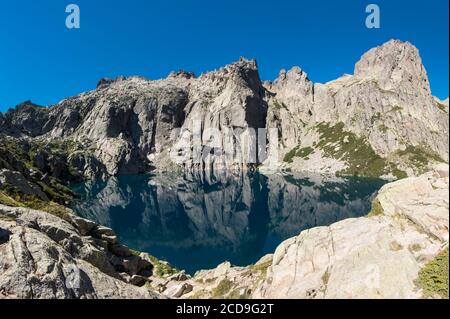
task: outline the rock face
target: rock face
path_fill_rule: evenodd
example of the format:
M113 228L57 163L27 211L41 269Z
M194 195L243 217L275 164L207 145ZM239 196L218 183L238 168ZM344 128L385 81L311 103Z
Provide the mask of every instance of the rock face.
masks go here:
M110 79L101 79L96 90L63 100L57 105L45 108L26 102L0 117L0 132L17 137L28 137L46 140L71 140L82 145L68 154L70 163L86 178L145 172L153 169L166 170L183 169L188 170L247 169L262 163L271 168L290 167L294 169L336 172L364 175L389 175L398 167L410 176L427 169L429 162L448 161L448 106L432 97L427 76L417 49L411 44L393 40L366 53L356 65L354 75L348 75L326 84L311 83L304 71L297 67L289 71L281 71L278 79L272 82L261 83L256 62L242 59L219 70L204 74L199 77L184 71L172 73L165 79L152 81L137 77ZM267 156L266 139L278 141L277 136L271 137L257 130L263 128L274 129L279 133L280 148L277 153L269 149L270 161ZM357 148L351 143L364 145L372 156L356 162L350 159L359 157L345 147ZM335 140L326 139L327 131L338 125L343 138ZM425 155L419 170L414 156L417 152ZM283 163L286 154L296 148L300 151ZM375 172L360 167L366 165L377 168ZM220 136L213 136L219 130Z
M146 282L151 274L152 264L134 255L128 248L119 245L113 232L109 229L103 228L94 223L69 214L68 221L44 212L20 208L13 208L0 205L0 299L7 298L33 299L74 298L125 298L129 299L138 298L161 298L161 295L145 288L140 288L129 283L140 274Z
M214 163L215 159L207 156L216 146L210 143L212 131L230 127L229 135L216 143L222 144L226 138L238 138L248 128L264 128L267 107L263 98L265 93L260 80L255 61L242 60L216 71L208 73L198 78L183 72L171 74L168 78L156 82L137 77L101 81L96 90L65 100L50 108L40 108L28 102L5 114L0 131L16 137L25 136L33 137L40 136L46 139L73 139L86 146L84 151L70 156L69 160L88 177L101 174L103 165L109 175L127 174L147 171L154 167L163 169L176 163L170 164L169 155L171 145L191 151L193 135L197 134L201 143L198 152L205 155L196 162L192 158L183 162L184 167L191 168L199 166L203 168L212 165L225 165L229 168L235 166L240 168L248 162L244 155L239 155L228 163ZM173 130L183 128L178 136ZM190 141L184 140L188 133ZM242 152L237 148L231 151ZM259 162L255 157L254 164Z
M411 148L422 148L422 152L437 155L444 161L448 161L448 110L432 97L427 75L417 49L409 43L393 40L367 52L355 66L354 75L346 75L334 81L324 84L313 84L302 70L295 68L287 72L281 72L279 78L272 83L266 84L266 88L272 93L269 103L268 127L278 126L282 134L282 139L286 152L298 146L305 148L313 148L314 152L305 156L299 154L298 163L293 167L313 170L331 168L330 172L341 170L342 166L327 162L329 157L342 162L345 167L349 165L346 155L353 156L353 154L343 154L333 150L337 148L344 148L347 143L339 139L330 141L325 139L326 133L317 126L324 122L330 127L342 124L346 135L354 134L370 147L377 154L388 161L394 161L403 169L407 171L414 163L400 165L409 159L401 157L402 151L409 153ZM319 167L314 166L318 160L324 163Z
M253 266L242 268L224 264L214 270L198 272L192 279L193 292L184 297L202 296L211 297L220 290L223 297L284 298L421 298L422 294L415 284L419 270L448 244L449 236L449 180L448 165L440 165L431 172L416 178L410 178L385 185L376 198L372 216L344 220L327 227L317 227L304 231L298 236L287 240L278 247L273 256L268 256Z
M4 185L10 185L15 188L23 194L28 195L36 196L41 199L48 201L48 198L44 192L35 184L28 181L20 172L14 171L4 169L0 171L0 188Z

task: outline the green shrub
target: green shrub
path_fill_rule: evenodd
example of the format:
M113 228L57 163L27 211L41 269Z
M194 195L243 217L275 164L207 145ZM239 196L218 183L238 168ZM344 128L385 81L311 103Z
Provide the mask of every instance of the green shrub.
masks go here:
M293 158L294 158L299 147L297 147L293 149L286 154L283 160L285 161L283 162L291 163L293 162Z
M417 279L416 283L419 287L423 289L423 294L425 298L434 297L449 298L449 251L448 247L447 247L431 261L424 267L420 270L418 279Z
M407 160L409 164L416 168L419 173L424 173L428 168L429 163L432 161L441 163L445 162L439 155L423 146L418 146L408 145L405 149L397 152L397 155Z
M212 292L212 298L219 299L220 299L224 298L227 293L231 290L233 284L232 283L229 279L223 279L218 285L218 286L213 289Z
M368 213L368 217L378 216L383 214L384 212L383 208L381 204L378 199L375 199L372 203L372 208L370 212Z
M301 148L298 146L297 146L286 154L284 158L284 162L291 163L293 162L294 157L299 157L305 159L307 159L309 155L311 155L314 151L314 149L310 147Z
M327 123L322 123L317 126L317 130L320 135L320 142L316 145L324 152L325 156L346 162L349 167L337 173L339 175L351 175L356 176L379 177L389 172L389 168L387 161L379 156L373 149L365 138L359 137L355 134L344 130L344 125L342 122L332 126Z
M150 254L150 258L152 265L153 263L153 274L158 277L163 278L173 275L179 272L176 268L172 267L168 262L162 261L151 255Z
M272 105L274 109L278 110L282 108L282 105L276 100L275 100Z
M250 266L250 270L253 272L260 272L261 274L261 275L265 276L267 273L268 268L272 265L272 260L270 260L263 263Z

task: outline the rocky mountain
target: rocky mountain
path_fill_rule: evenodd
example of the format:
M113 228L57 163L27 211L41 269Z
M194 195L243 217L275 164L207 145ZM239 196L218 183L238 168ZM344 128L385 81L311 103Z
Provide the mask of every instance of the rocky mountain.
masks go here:
M191 73L182 71L171 73L166 79L150 80L139 77L102 79L95 90L66 99L54 106L42 107L26 102L0 116L0 131L3 135L43 143L52 142L72 176L83 178L146 172L150 170L217 170L223 168L234 170L253 168L306 170L354 175L403 177L424 172L431 163L448 161L448 108L432 96L426 72L417 49L409 43L392 40L366 53L356 65L354 75L347 75L326 84L312 83L305 72L296 67L288 71L281 71L276 81L263 83L260 79L256 62L244 59L198 77ZM39 152L28 158L34 165L43 158ZM276 148L267 147L267 141L280 141ZM260 130L265 128L278 133L278 138Z
M417 49L409 43L392 40L365 53L355 67L354 75L345 75L338 79L325 84L313 84L308 78L305 72L296 67L287 72L283 70L278 79L271 83L266 83L266 88L272 93L269 103L268 127L277 126L282 133L282 143L287 150L292 149L285 160L293 162L294 168L301 169L339 171L354 173L382 175L389 172L400 175L398 170L405 170L410 176L422 170L427 166L429 160L448 161L448 110L435 100L431 94L428 78Z
M427 75L417 49L409 43L393 40L367 52L356 65L354 73L324 84L315 83L298 67L285 71L273 82L261 82L256 61L244 59L198 77L186 71L175 72L160 81L138 77L102 79L95 90L65 99L56 105L43 107L27 101L0 116L0 298L159 298L167 297L341 298L368 297L400 298L435 297L436 291L422 277L422 272L438 253L446 249L448 266L448 165L435 165L449 160L449 100L442 101L432 96ZM269 210L264 231L279 232L276 225L287 224L308 228L280 245L275 253L248 267L232 267L228 262L215 269L202 271L192 278L145 254L139 254L120 244L113 230L73 215L67 207L75 196L66 184L90 179L155 171L183 171L190 177L209 173L254 171L268 172L296 170L347 175L397 177L420 175L383 186L374 202L371 216L335 221L330 219L329 211L340 214L339 203L323 201L323 193L330 195L339 185L331 183L318 187L283 182L278 175L266 177L257 193L250 191L250 181L243 173L222 179L225 188L215 189L213 180L208 191L188 182L183 189L160 184L151 185L151 191L139 195L140 200L152 209L145 211L140 221L149 223L157 218L150 213L156 211L160 222L166 223L174 205L183 205L187 230L198 229L217 234L218 243L229 245L250 238L248 231L256 197L262 196ZM98 192L99 199L85 209L90 217L108 225L110 216L101 212L106 208L138 201L114 183L114 177L105 181L106 186ZM299 217L290 205L290 197L309 208L309 215ZM348 197L356 217L367 203ZM215 204L234 206L236 213L227 218ZM79 273L76 289L67 284L74 271ZM318 196L324 204L308 207L305 203ZM211 239L192 236L198 242ZM233 184L227 178L239 179Z

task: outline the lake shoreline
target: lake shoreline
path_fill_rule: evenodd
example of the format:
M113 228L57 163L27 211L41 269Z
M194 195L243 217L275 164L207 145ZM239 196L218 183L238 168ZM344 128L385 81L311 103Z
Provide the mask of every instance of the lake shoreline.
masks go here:
M280 243L306 229L318 226L325 226L343 219L362 216L370 210L372 197L386 181L373 178L327 176L309 173L295 173L287 175L267 175L256 173L200 176L180 174L136 175L115 177L105 180L88 182L72 188L82 199L71 208L80 215L115 230L121 242L134 249L148 253L168 262L192 275L198 270L212 268L227 260L236 265L245 266L256 262L265 255L273 252Z
M6 284L23 277L26 284L28 275L23 273L26 261L13 261L9 251L14 251L16 243L27 239L29 245L50 245L59 251L66 260L79 266L87 276L81 278L83 289L75 291L85 297L118 298L281 298L362 298L368 297L385 298L422 298L424 291L434 291L428 286L419 286L420 270L448 245L448 198L449 172L448 165L440 165L431 172L416 178L409 178L385 185L376 197L382 209L371 216L344 220L328 227L316 227L287 240L278 247L273 255L268 255L254 265L246 267L233 267L227 262L214 269L199 272L192 278L181 273L156 278L153 274L145 281L143 275L132 274L140 268L130 269L130 274L116 278L111 277L100 265L81 252L96 250L98 256L109 256L117 259L119 255L129 255L129 257L119 257L130 267L130 261L141 267L156 262L143 253L139 255L118 243L113 231L70 213L68 221L46 213L23 208L0 207L1 248L8 253L2 261L9 271L0 272L0 283L6 292L21 298L27 298L26 289L21 286ZM50 290L44 277L36 283L34 298L77 298L72 289ZM47 254L45 249L28 251L30 255L38 263L51 261L53 257ZM114 243L115 249L103 254L98 240ZM300 270L308 268L309 258L313 258L316 270L298 275ZM117 294L108 294L110 284L123 287ZM348 258L359 267L337 266ZM324 258L323 252L330 248L334 257L330 259ZM311 240L318 247L310 252L306 243ZM56 271L65 272L67 264L62 263ZM373 262L365 256L379 256ZM85 291L87 279L92 290ZM306 259L293 257L300 252ZM379 266L377 274L377 268L369 268L370 264ZM361 267L370 273L360 273ZM436 294L427 297L438 298L440 294ZM339 241L339 234L347 234ZM363 250L370 254L360 255ZM76 251L69 247L79 247ZM397 197L400 192L404 198ZM357 259L351 256L363 256ZM397 271L397 265L403 269ZM94 272L97 279L93 280ZM97 236L95 243L93 235Z

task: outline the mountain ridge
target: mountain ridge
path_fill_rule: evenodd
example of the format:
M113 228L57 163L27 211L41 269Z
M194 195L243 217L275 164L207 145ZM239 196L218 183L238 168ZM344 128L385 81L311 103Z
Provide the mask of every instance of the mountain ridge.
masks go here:
M222 169L239 170L258 167L272 172L287 169L370 176L401 177L423 173L434 162L448 162L448 106L432 96L427 75L418 50L408 42L393 40L366 52L356 64L354 75L346 75L324 84L312 82L301 68L295 67L288 71L282 70L275 81L261 81L256 60L243 59L197 77L193 73L185 71L172 72L164 79L150 80L137 76L100 80L96 89L65 99L53 106L41 108L28 101L5 113L0 113L0 133L17 138L44 140L71 140L79 147L67 156L67 161L83 176L89 178L110 175L140 173L152 170L199 170ZM233 151L236 156L230 160L221 154L212 154L213 150L224 148L228 136L220 136L217 146L212 144L208 129L223 132L225 128L232 128L231 138L241 141L241 133L235 130L277 129L280 144L275 154L268 148L266 154L257 153L256 160L250 161L249 156L251 147L264 148L260 141L265 138L256 134L253 147L234 142ZM201 153L206 155L198 162L189 157L181 163L173 163L173 153L192 152L192 136L173 136L174 129L181 129L192 134L196 128L196 122L200 123ZM350 146L352 142L363 145L370 159L354 153Z

